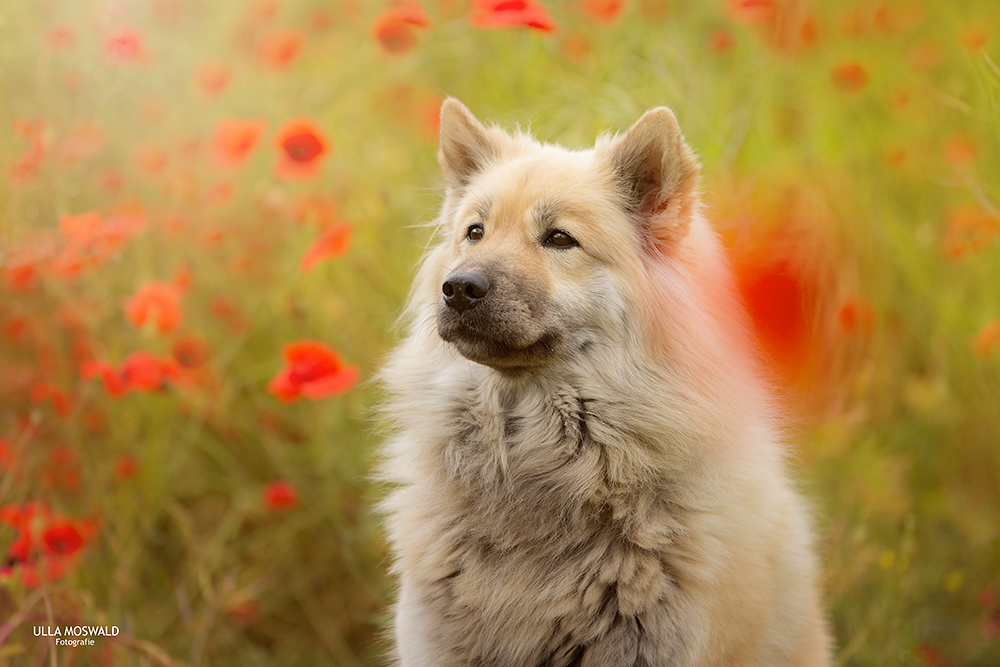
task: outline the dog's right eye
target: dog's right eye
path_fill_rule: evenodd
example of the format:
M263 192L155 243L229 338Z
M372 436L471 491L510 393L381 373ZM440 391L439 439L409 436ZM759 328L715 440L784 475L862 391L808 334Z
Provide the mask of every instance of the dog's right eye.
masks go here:
M473 225L469 226L466 232L466 238L473 243L477 242L483 238L484 234L484 230L482 226L478 224Z

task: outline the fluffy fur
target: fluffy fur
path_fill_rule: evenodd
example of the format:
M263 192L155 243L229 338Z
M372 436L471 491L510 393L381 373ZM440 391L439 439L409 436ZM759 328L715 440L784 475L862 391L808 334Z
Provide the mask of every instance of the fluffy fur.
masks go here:
M669 109L653 109L621 136L599 138L593 149L575 152L484 126L459 102L448 99L442 110L440 160L447 184L437 243L423 258L407 308L409 332L382 373L391 395L386 409L395 429L385 448L384 477L394 486L384 506L401 589L395 611L396 661L403 667L516 667L817 666L829 664L829 642L816 583L817 571L807 513L784 468L779 419L759 370L720 244L700 213L697 194L698 165ZM457 273L483 275L492 285L488 296L468 311L449 306L441 285ZM553 229L569 235L576 245L555 245Z

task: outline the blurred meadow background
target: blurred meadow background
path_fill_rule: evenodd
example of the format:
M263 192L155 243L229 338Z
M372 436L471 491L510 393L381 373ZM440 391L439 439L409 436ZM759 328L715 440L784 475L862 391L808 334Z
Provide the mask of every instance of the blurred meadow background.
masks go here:
M458 96L480 117L573 147L590 146L598 133L626 128L651 105L671 105L703 163L704 202L730 248L744 298L796 415L792 464L815 508L838 665L1000 666L1000 6L996 1L642 0L254 0L5 0L0 12L0 665L380 665L393 590L375 505L381 490L368 479L379 441L373 373L400 333L394 324L441 199L436 150L438 108L445 96ZM85 648L57 647L33 627L118 625L121 634Z

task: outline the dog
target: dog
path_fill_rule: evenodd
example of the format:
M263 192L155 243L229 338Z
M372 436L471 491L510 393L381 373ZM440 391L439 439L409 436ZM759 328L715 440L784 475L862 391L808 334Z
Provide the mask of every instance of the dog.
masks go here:
M479 122L459 100L447 99L441 110L439 159L446 185L437 238L422 260L404 314L409 331L382 369L392 431L385 445L380 475L392 485L383 506L400 591L394 610L394 663L406 667L762 667L830 665L831 642L822 607L809 513L786 472L780 410L763 372L724 252L702 213L698 192L699 164L669 108L652 108L623 134L599 137L591 150L569 150Z

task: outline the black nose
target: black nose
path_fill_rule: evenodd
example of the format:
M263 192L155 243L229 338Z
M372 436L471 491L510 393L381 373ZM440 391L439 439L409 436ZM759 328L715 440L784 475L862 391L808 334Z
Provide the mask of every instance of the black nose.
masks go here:
M484 275L477 273L455 273L448 277L443 284L442 289L445 302L448 306L462 312L473 308L487 296L491 287L489 280Z

